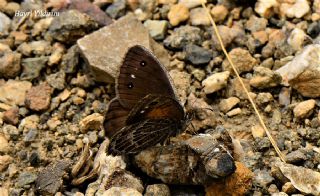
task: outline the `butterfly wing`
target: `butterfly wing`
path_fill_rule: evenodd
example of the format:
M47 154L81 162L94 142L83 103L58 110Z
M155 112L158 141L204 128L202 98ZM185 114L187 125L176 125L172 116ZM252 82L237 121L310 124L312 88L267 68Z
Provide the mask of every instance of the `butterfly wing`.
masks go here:
M109 153L116 155L125 153L126 154L135 154L147 148L163 142L174 133L176 133L178 128L175 122L171 119L146 119L144 121L132 124L124 127L113 136L110 143L109 149Z
M117 131L126 125L126 121L129 113L129 110L126 109L122 106L117 98L114 98L114 99L110 101L107 112L105 116L104 124L104 128L108 137L112 137L116 132Z
M117 82L116 91L120 102L123 107L130 109L148 94L156 94L171 97L177 99L172 84L171 80L167 73L165 69L151 52L142 46L137 45L130 48L127 53L124 59L122 66L120 67L120 71Z
M127 125L131 124L147 119L163 119L168 118L180 123L180 121L184 119L184 112L183 108L179 102L177 100L170 97L165 96L161 96L149 94L139 101L135 106L130 112L126 121Z

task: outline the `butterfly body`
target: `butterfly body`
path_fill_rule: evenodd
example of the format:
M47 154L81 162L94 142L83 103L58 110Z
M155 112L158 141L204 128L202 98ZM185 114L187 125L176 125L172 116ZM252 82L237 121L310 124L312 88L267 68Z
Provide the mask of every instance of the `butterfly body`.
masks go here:
M185 113L182 106L179 102L174 90L172 83L165 69L150 51L141 46L133 46L128 51L120 68L120 72L116 82L116 92L117 96L110 102L104 125L107 134L111 139L109 151L114 154L135 154L147 148L163 142L168 138L180 132L185 127Z

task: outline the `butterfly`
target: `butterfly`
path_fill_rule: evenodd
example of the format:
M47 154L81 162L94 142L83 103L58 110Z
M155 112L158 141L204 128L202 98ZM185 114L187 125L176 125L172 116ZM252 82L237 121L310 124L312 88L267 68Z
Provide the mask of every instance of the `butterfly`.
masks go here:
M169 137L174 136L186 127L186 115L183 108L179 101L168 73L164 67L150 51L141 45L136 45L128 49L120 69L119 74L116 80L116 97L110 101L107 112L105 116L104 126L107 136L110 137L109 153L114 154L135 154L147 148L166 141Z

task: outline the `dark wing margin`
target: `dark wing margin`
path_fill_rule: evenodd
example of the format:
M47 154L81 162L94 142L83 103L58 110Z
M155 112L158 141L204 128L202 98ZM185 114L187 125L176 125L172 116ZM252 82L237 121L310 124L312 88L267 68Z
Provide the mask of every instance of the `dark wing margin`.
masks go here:
M120 68L120 72L118 78L116 89L117 93L119 97L119 100L123 107L131 109L138 101L144 97L149 94L156 94L171 97L177 99L171 80L165 68L150 51L142 46L137 45L130 48L129 49Z

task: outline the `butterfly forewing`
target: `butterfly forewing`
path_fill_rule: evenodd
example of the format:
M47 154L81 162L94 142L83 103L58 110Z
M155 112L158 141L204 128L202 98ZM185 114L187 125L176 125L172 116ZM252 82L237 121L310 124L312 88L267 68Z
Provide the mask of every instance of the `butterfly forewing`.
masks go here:
M151 52L145 48L141 46L132 46L128 51L121 67L120 72L117 83L117 91L119 98L120 103L126 108L130 109L148 94L156 94L171 97L176 99L175 93L172 86L171 81L165 70L165 69Z

